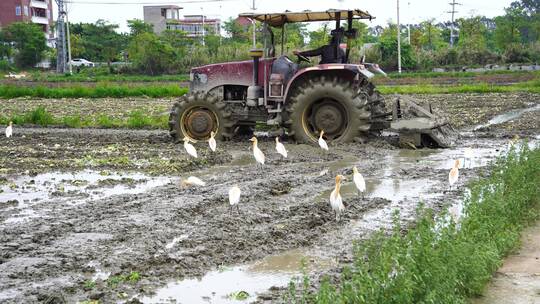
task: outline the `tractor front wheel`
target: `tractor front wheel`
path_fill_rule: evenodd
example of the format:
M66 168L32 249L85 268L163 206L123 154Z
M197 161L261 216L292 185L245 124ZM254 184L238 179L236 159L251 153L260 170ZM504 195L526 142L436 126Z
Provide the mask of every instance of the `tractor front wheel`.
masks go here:
M349 142L357 138L365 138L370 130L370 121L371 114L368 108L367 94L358 94L358 89L353 89L352 83L342 82L340 78L327 79L323 76L309 81L297 89L296 94L291 99L286 107L287 117L285 125L288 129L289 136L294 137L297 142L305 143L316 142L322 129L327 140L339 142Z
M170 113L169 124L170 135L174 138L175 141L179 141L186 137L196 140L206 140L210 138L210 133L214 131L216 139L220 140L231 139L233 123L230 119L232 114L227 110L227 105L215 97L202 93L188 93L180 98L173 106Z

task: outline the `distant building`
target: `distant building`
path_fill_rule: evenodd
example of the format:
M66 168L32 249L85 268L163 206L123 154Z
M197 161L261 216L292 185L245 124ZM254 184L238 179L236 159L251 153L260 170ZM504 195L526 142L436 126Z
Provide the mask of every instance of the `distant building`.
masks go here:
M181 7L174 5L165 5L161 6L143 6L144 18L144 22L153 25L153 29L156 34L159 34L165 30L170 29L180 22L180 13Z
M0 0L0 28L5 27L15 22L31 22L39 25L42 29L46 37L49 41L55 37L52 28L53 23L52 2L55 0Z
M181 19L175 24L170 24L168 28L174 30L179 30L183 31L187 33L187 37L193 37L191 38L200 37L203 35L203 24L205 29L204 34L207 35L221 35L221 19L210 18L210 19L203 15L185 15L183 19Z

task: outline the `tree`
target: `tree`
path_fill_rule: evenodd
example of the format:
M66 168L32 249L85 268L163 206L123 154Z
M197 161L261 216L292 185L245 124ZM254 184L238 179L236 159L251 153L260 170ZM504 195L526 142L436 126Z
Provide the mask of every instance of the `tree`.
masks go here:
M441 29L435 25L435 19L430 19L420 23L420 30L421 34L419 38L420 47L426 50L436 50L444 46L445 44L442 39Z
M459 25L459 38L458 47L463 50L470 51L476 50L479 51L485 50L487 48L486 33L486 28L479 15L475 17L458 19L457 21Z
M238 23L236 19L230 18L228 20L224 22L223 28L230 38L235 42L249 42L250 40L250 31L251 25L244 26Z
M153 25L145 22L139 19L133 19L127 21L129 29L130 29L130 36L134 37L142 33L152 33L153 31Z
M110 70L112 70L111 65L112 62L120 58L121 51L125 49L128 41L127 36L116 32L118 25L108 23L103 20L99 20L95 23L80 23L71 25L72 34L81 36L81 48L83 51L80 56L84 58L95 61L106 61Z
M398 63L397 40L397 28L396 24L389 24L387 28L384 29L379 40L379 46L381 54L382 60L382 66L388 69L397 69ZM401 59L402 67L406 69L412 69L416 67L416 62L411 45L401 43Z
M22 22L16 22L11 24L5 29L4 34L5 41L13 44L16 51L15 54L15 62L18 67L24 68L33 67L42 60L44 51L47 49L46 40L45 36L41 28L37 24Z
M175 57L174 51L170 44L164 42L156 35L152 33L141 33L133 38L129 46L129 51L130 59L136 67L140 69L141 71L151 75L157 75L166 72L170 67L174 61Z
M73 58L77 58L84 57L85 49L81 35L75 34L70 33L71 54Z

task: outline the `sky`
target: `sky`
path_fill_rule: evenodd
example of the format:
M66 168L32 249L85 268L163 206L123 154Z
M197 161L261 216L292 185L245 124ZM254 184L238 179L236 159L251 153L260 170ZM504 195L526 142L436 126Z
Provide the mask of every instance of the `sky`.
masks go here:
M198 0L182 0L178 1L170 0L68 0L68 6L69 22L84 22L93 23L100 18L120 26L119 30L123 32L128 31L127 20L134 19L143 19L143 5L150 5L174 4L184 8L181 12L182 15L204 14L209 18L219 18L226 21L229 17L235 17L240 13L251 11L252 0L227 0L212 2L190 3ZM377 18L371 22L366 21L369 26L384 25L391 19L395 23L397 12L396 0L370 0L366 1L352 0L256 0L255 5L258 12L282 12L286 10L294 11L311 10L326 10L332 8L355 8L366 10ZM450 20L450 13L451 7L448 3L453 0L400 0L400 23L416 23L433 18L440 22ZM504 14L504 10L513 0L456 0L463 5L456 6L457 13L456 18L474 15L482 15L488 17L492 17ZM55 10L54 15L56 20L57 11ZM107 4L105 3L122 3L120 4Z

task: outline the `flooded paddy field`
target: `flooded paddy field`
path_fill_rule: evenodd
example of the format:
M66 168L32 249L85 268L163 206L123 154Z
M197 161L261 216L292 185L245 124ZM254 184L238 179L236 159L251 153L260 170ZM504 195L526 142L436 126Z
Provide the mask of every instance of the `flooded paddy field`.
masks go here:
M272 138L260 138L260 147L267 155L267 163L263 168L255 166L247 139L218 143L218 152L211 153L204 142L195 143L200 155L198 159L189 159L181 145L173 144L165 131L40 128L16 128L14 138L0 138L0 302L10 303L31 302L65 303L98 300L103 303L213 303L280 302L289 280L302 275L301 268L316 281L321 275L338 273L342 267L352 260L352 241L369 237L373 231L391 227L393 215L398 209L404 222L413 222L420 202L436 210L460 201L464 194L464 183L489 171L489 162L508 149L509 139L517 135L536 144L540 132L538 107L540 96L528 94L463 94L459 95L426 95L413 98L431 101L435 109L449 116L462 135L457 146L449 149L403 150L396 146L396 138L390 135L374 139L365 145L355 143L330 146L330 153L323 153L314 145L286 144L290 157L282 160L275 151ZM336 173L350 177L341 190L347 209L337 223L328 202ZM367 187L365 197L357 194L351 180L352 166L356 166L366 179ZM448 172L455 159L463 159L458 188L448 188ZM242 195L238 210L228 208L227 190L234 185L241 187ZM181 179L196 175L208 184L201 188L185 188L180 186ZM474 156L463 163L464 148L471 148Z

